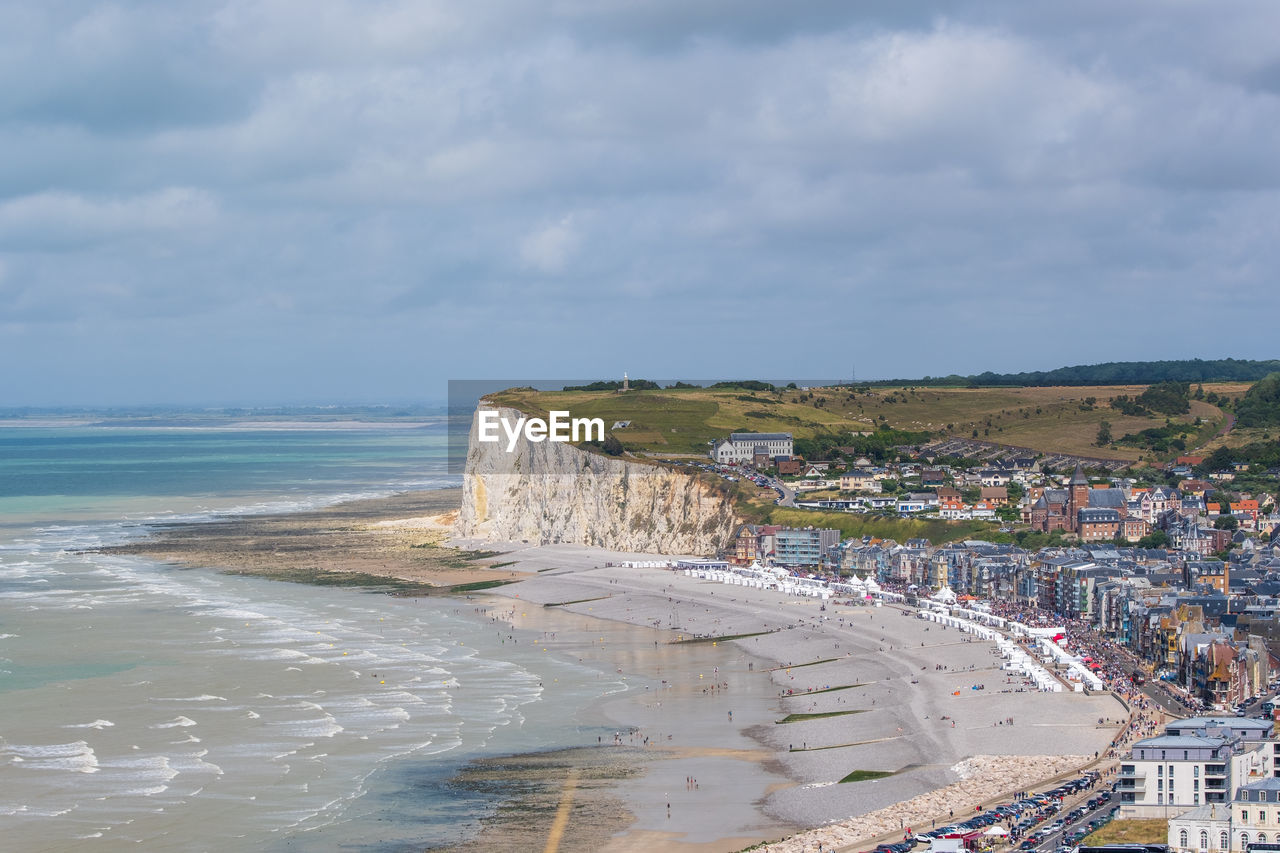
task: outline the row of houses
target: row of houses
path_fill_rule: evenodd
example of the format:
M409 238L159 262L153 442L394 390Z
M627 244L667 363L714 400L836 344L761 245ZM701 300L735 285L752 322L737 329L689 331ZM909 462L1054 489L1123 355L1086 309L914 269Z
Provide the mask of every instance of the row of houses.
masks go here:
M1029 551L1012 545L969 540L936 547L921 538L904 543L867 537L840 540L836 531L744 526L732 559L743 564L758 560L842 578L872 579L891 588L926 591L946 589L966 600L986 600L1017 608L1035 608L1092 624L1099 633L1147 661L1153 671L1208 704L1228 707L1265 689L1280 649L1280 543L1259 544L1240 533L1240 549L1228 560L1206 559L1196 552L1096 545Z
M1241 530L1269 532L1280 525L1280 513L1264 511L1267 505L1257 498L1242 498L1225 505L1205 500L1203 493L1182 492L1169 486L1137 487L1118 479L1112 483L1092 484L1078 467L1061 489L1036 483L1025 486L1019 509L1020 520L1036 531L1072 533L1089 542L1120 540L1135 543L1155 530L1167 527L1175 516L1194 521L1204 530L1223 513L1233 516ZM979 493L967 502L958 488L940 485L931 491L913 491L900 496L879 497L884 483L896 473L888 468L856 468L842 473L838 480L840 491L851 493L848 498L828 499L823 503L805 502L809 505L857 511L894 510L903 515L926 514L949 520L992 520L1001 516L1000 509L1011 505L1007 482L1002 472L983 472L974 487ZM834 485L835 481L823 479L822 485ZM1203 484L1188 482L1195 489Z
M1034 457L1007 459L1006 467L971 470L909 462L878 466L861 457L835 478L830 462L807 462L794 456L794 439L790 433L735 433L712 444L711 456L720 463L776 469L780 476L801 476L796 489L836 487L848 496L805 505L859 512L889 509L904 515L931 514L947 520L991 520L999 517L1001 508L1010 505L1009 486L1016 483L1024 497L1019 505L1021 521L1042 532L1060 531L1077 534L1086 541L1138 541L1158 527L1158 519L1170 511L1207 522L1225 514L1233 517L1242 529L1269 533L1280 525L1280 515L1273 500L1247 495L1226 503L1211 500L1216 482L1190 477L1191 467L1183 462L1173 470L1187 474L1176 488L1163 485L1144 487L1117 477L1101 483L1091 482L1078 463L1070 477L1059 480L1036 469ZM879 499L889 480L910 485L919 480L919 489ZM961 496L964 489L979 490L970 501Z
M798 568L818 568L828 561L833 550L840 542L840 531L835 529L807 527L797 528L775 525L743 525L736 533L727 555L731 562L741 565L748 565L758 562L762 564Z

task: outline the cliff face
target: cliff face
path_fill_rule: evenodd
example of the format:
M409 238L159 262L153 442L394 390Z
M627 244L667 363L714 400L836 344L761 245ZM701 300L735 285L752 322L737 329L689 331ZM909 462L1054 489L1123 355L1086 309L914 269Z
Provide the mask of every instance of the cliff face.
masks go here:
M473 419L466 463L462 507L455 528L455 535L501 541L553 542L587 544L620 551L677 554L712 554L726 545L739 522L729 498L684 472L589 453L564 443L520 441L513 453L506 452L505 444L477 442L477 419ZM504 418L515 419L520 414L512 409L499 409Z

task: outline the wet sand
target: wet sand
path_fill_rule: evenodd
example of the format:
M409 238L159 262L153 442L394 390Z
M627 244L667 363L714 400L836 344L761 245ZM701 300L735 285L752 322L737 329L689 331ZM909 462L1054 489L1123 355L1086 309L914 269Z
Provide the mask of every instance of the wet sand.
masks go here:
M144 540L101 550L105 553L134 555L168 563L303 582L375 585L378 580L388 581L387 588L420 592L457 585L514 580L521 575L484 550L461 551L444 545L461 499L461 488L399 494L386 498L347 502L315 511L267 515L230 516L207 522L153 525L151 536Z
M614 694L579 712L585 731L605 730L613 734L589 736L581 757L587 761L607 761L616 750L625 755L636 772L617 778L610 794L620 805L610 814L590 805L602 792L589 788L582 793L589 803L580 805L574 793L569 828L556 849L566 852L581 851L682 850L725 853L795 832L799 827L767 816L759 808L767 791L790 784L773 752L750 735L751 728L772 724L781 710L764 661L728 644L678 642L680 634L647 626L600 620L591 612L595 602L581 602L582 613L556 602L532 602L513 589L519 584L484 598L486 615L534 639L546 652L601 666L630 685L626 691ZM486 823L476 842L488 849L520 849L502 846L516 823L539 823L533 816L545 794L532 795L529 810L515 809ZM582 824L597 825L609 817L609 835L603 843ZM545 782L544 787L563 779L563 773Z

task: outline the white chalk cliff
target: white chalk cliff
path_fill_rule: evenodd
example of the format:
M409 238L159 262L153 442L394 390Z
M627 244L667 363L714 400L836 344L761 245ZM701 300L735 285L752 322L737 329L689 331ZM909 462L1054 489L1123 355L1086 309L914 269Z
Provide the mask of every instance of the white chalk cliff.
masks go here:
M588 544L620 551L675 554L712 554L725 547L739 522L727 492L682 471L605 456L559 442L530 442L522 437L512 452L507 452L505 438L499 443L477 441L477 418L473 418L464 475L463 503L454 531L457 536L503 541ZM501 408L501 417L513 421L521 415L513 409Z

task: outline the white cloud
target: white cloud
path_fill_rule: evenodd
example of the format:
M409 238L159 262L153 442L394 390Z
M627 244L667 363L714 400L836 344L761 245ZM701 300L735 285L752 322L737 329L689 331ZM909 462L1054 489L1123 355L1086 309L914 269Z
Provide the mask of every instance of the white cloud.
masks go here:
M528 234L521 240L519 253L522 263L527 267L538 272L549 274L558 274L564 272L569 261L577 253L581 240L581 234L575 226L573 215L566 215L557 221L538 228Z

